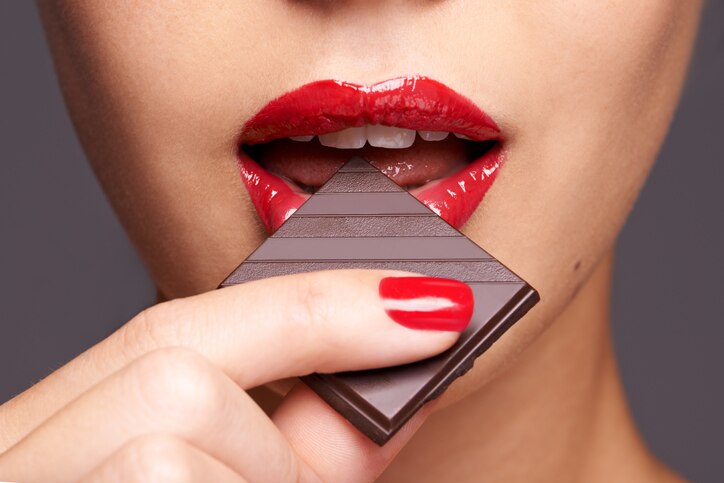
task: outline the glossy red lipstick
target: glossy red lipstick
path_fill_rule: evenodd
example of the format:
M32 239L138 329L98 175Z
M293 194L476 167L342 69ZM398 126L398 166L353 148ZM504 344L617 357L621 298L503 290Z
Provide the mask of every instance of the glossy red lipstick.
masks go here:
M289 137L319 135L340 131L347 128L368 125L384 125L420 131L451 132L477 142L501 140L501 133L496 123L470 100L437 81L418 76L393 79L367 86L332 80L313 82L274 99L245 124L239 139L240 145L251 146ZM422 179L419 187L409 192L455 227L461 227L477 207L490 187L502 162L501 145L497 145L452 175L436 180ZM240 150L240 171L255 206L269 233L275 230L310 196L292 182L269 172ZM395 168L370 157L372 163L395 180ZM354 153L340 148L338 168ZM316 185L321 185L327 179L318 175ZM410 171L414 174L416 168L413 162ZM315 170L314 166L306 165L309 171Z

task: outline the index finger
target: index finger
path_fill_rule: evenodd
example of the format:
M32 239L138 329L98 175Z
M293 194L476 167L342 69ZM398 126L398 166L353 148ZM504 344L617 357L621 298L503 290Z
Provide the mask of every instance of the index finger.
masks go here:
M144 312L111 336L41 382L12 402L33 419L30 427L18 428L20 436L101 379L124 366L139 356L158 348L176 346L194 349L218 366L242 387L248 388L281 378L317 372L334 372L396 365L432 356L450 347L469 321L472 311L472 294L466 284L452 280L430 279L427 289L419 282L420 295L393 299L387 310L379 289L382 279L393 280L405 273L398 272L359 270L341 270L302 274L257 281L159 305ZM438 326L448 330L415 330L394 321L389 315L414 315L423 320L438 313Z

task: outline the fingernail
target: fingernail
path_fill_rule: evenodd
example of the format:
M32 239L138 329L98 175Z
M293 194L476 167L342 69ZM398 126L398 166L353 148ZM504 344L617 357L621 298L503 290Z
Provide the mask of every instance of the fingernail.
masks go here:
M382 279L379 286L379 293L386 313L396 322L404 326L415 329L441 330L446 331L463 331L469 323L473 313L474 301L473 293L469 286L456 280L430 277L388 277Z

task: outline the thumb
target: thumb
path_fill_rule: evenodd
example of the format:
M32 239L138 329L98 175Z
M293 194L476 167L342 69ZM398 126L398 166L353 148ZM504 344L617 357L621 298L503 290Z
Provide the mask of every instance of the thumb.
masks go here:
M300 481L319 481L372 482L380 475L428 417L435 402L428 403L411 418L384 446L380 447L366 437L316 395L313 391L303 384L298 384L285 398L273 415L273 420L289 442L298 457L300 465Z

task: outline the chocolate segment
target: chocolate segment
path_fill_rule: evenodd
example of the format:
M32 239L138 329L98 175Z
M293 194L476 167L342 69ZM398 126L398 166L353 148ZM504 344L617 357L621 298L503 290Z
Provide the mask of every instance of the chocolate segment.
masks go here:
M393 215L366 216L362 215L353 217L292 217L277 230L276 236L289 238L302 237L314 238L319 237L333 237L338 233L343 233L347 237L434 236L454 236L463 237L460 233L449 225L437 223L436 216L414 217L401 217Z
M454 346L440 355L411 364L389 368L333 374L312 374L301 379L362 432L378 444L384 444L427 402L439 396L453 381L471 368L476 357L480 355L539 300L537 292L511 271L363 159L356 157L348 162L222 283L222 287L274 276L321 270L359 268L404 270L437 277L453 278L466 282L474 292L475 306L471 322Z
M430 210L412 196L403 191L402 193L384 192L370 192L360 193L356 192L344 193L316 193L305 202L293 215L299 216L331 216L380 215L385 214L401 216L421 215L430 216ZM377 174L384 176L381 172Z
M364 269L399 270L412 272L434 277L451 278L466 282L473 282L481 280L496 280L490 283L507 282L520 282L519 278L496 260L492 260L465 262L452 261L443 265L438 260L422 261L383 261L373 260L369 261L351 260L329 262L325 261L291 261L279 262L273 261L245 262L244 269L234 273L227 278L223 285L231 285L270 277L315 271L338 269Z
M350 260L367 259L390 260L445 260L446 254L457 260L482 260L490 258L488 254L479 249L473 242L464 237L331 237L309 238L283 238L271 237L246 259L252 261L262 260L266 261L323 260Z

